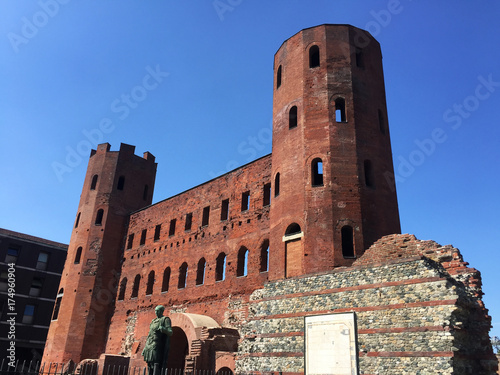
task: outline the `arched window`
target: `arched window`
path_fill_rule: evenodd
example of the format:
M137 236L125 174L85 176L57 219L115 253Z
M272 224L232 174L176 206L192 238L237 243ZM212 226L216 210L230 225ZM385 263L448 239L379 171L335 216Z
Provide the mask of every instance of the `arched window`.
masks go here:
M319 67L320 65L320 53L319 48L317 45L313 45L309 50L309 67L312 68Z
M180 266L179 270L178 289L182 289L186 287L187 283L187 278L188 266L186 262L185 262Z
M74 260L74 264L79 264L80 262L82 251L82 247L78 247L76 251L75 259Z
M312 186L323 186L323 164L321 159L319 158L315 158L312 162L311 166L311 170Z
M56 300L53 312L52 319L50 320L57 320L63 295L64 294L64 290L65 289L61 288L58 293L56 297Z
M102 225L102 222L104 210L103 209L99 209L97 212L95 221L95 225Z
M289 115L289 129L296 128L297 126L298 121L297 114L297 106L294 106L290 108Z
M342 122L347 122L346 117L345 102L344 98L343 98L338 97L335 101L335 120L337 123Z
M282 68L281 64L278 68L276 78L276 87L277 89L281 86L282 82Z
M170 267L167 267L164 271L163 275L162 288L162 292L167 292L169 289L169 284L171 271Z
M285 236L290 236L301 233L301 229L300 225L296 223L291 223L287 228L285 232Z
M222 252L218 256L216 260L216 281L221 281L225 280L226 260L226 254Z
M196 284L196 285L200 285L204 284L205 275L205 271L206 263L205 258L201 258L198 263L197 271Z
M148 276L148 280L146 290L146 295L150 295L153 293L153 289L155 278L155 272L151 270Z
M261 247L260 256L260 272L267 272L269 269L269 240L265 240L262 245Z
M373 173L372 164L370 160L365 160L364 163L364 169L365 185L368 187L374 187L374 178Z
M263 189L263 206L265 207L270 205L271 201L271 183L265 183Z
M274 194L276 198L280 193L280 173L278 172L275 177L274 188Z
M143 193L143 200L146 201L148 200L148 194L149 186L147 185L145 185Z
M77 216L74 228L77 228L78 227L81 215L80 211Z
M354 256L354 249L353 228L347 225L342 227L341 232L342 250L342 254L344 258L353 258Z
M90 190L95 190L98 179L98 175L97 174L92 177L92 178Z
M117 188L118 190L122 190L124 189L125 177L126 176L120 176L118 180Z
M247 276L248 272L247 265L248 267L248 256L249 252L247 248L243 247L241 247L238 253L237 270L237 275L238 277L243 276Z
M386 132L385 127L386 129L385 123L385 119L383 114L381 110L379 108L378 113L378 119L380 132L383 134L387 133Z
M131 298L135 298L139 295L138 294L140 284L140 280L141 278L139 274L135 276L134 282L132 290Z
M125 293L126 291L127 279L125 276L120 283L120 287L119 291L118 300L124 300Z

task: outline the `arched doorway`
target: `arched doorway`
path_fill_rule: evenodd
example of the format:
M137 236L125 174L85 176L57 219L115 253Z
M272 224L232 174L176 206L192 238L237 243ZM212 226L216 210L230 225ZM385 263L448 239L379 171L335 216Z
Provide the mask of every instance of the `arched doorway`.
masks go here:
M186 357L189 353L189 349L188 340L186 334L180 327L172 326L173 334L170 340L170 348L167 363L167 368L169 369L184 370Z

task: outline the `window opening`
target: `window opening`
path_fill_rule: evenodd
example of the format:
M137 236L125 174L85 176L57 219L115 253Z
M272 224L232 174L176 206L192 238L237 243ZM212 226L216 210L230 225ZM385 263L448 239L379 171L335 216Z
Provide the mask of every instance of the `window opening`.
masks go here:
M46 270L47 268L49 258L49 254L45 252L40 252L38 258L36 266L37 271L38 270Z
M264 189L263 194L263 206L269 206L271 202L271 183L265 183L263 189Z
M243 276L247 276L248 271L247 267L248 263L248 257L249 251L245 247L241 247L238 253L237 271L237 275L238 277Z
M167 267L164 271L163 275L162 288L161 292L167 292L169 289L170 276L171 272L170 267Z
M27 304L26 306L25 304L24 315L23 313L22 323L27 324L32 324L34 320L35 306L36 305Z
M148 194L149 186L147 185L144 186L143 196L143 200L146 201L148 200Z
M353 258L354 256L354 249L353 228L350 226L344 226L341 230L342 252L343 257L346 258Z
M132 233L133 234L129 234L128 239L127 245L127 249L131 249L133 246L134 234Z
M301 233L301 226L296 223L291 223L287 228L285 232L285 236L289 236Z
M341 98L337 98L335 101L335 120L337 123L342 122L346 122L345 99Z
M40 278L35 277L34 279L33 277L32 283L30 287L29 294L31 296L37 297L41 295L42 288L43 284L43 280Z
M202 220L202 226L206 226L210 223L209 222L210 206L206 206L208 207L204 207L203 211Z
M368 187L374 187L374 181L372 165L370 160L365 160L364 163L364 169L365 185Z
M229 199L226 199L222 201L221 210L221 221L226 220L228 219L229 209Z
M323 186L323 164L321 158L317 158L312 161L312 186Z
M79 264L81 259L82 249L82 247L78 247L76 251L75 259L74 260L74 264Z
M242 213L243 211L247 211L249 209L250 201L250 191L247 191L243 193L242 194L241 209Z
M267 272L269 269L269 240L265 240L262 245L261 247L260 260L260 272Z
M385 123L385 119L383 114L381 110L379 108L378 113L379 128L381 133L384 134L386 133L385 127L386 129Z
M296 128L297 126L298 121L297 114L297 106L292 106L289 112L289 129Z
M277 90L281 85L282 81L282 67L281 64L278 68L277 72L276 81L276 86Z
M226 254L224 253L220 253L217 258L216 261L216 281L221 281L225 280L226 262Z
M103 209L99 209L97 212L95 221L95 225L102 225L102 222L104 210Z
M172 219L170 222L169 231L169 236L173 236L175 234L176 224L176 219Z
M154 240L155 242L159 241L161 233L161 224L159 224L155 226Z
M187 278L188 266L186 262L184 262L179 269L179 276L178 285L178 289L182 289L186 287L187 283Z
M118 296L118 300L124 300L126 289L127 281L127 277L123 278L120 284L119 294Z
M64 294L64 290L65 289L61 288L58 293L56 297L56 301L54 307L52 318L51 320L57 320L63 295Z
M356 48L355 56L356 66L361 68L365 67L364 66L363 52L362 49L358 48Z
M141 279L140 275L136 275L134 281L132 291L131 298L136 298L138 297L138 293L140 284L140 279Z
M98 175L97 174L92 177L92 178L90 190L95 190L98 179Z
M320 53L319 48L317 45L313 45L309 50L309 67L312 68L319 67L320 65Z
M141 233L140 244L140 245L144 245L146 241L147 229L143 229Z
M275 197L277 197L280 193L280 173L278 172L275 177L274 192Z
M187 215L186 213L185 224L185 231L191 230L192 222L192 213L188 213Z
M9 247L5 258L5 263L9 264L10 263L16 263L19 255L19 249L13 248L14 247Z
M120 176L118 180L117 188L118 190L122 190L124 189L125 177L126 176Z
M153 291L153 289L155 278L155 272L151 270L148 276L148 280L146 290L146 295L151 295Z
M79 224L81 213L78 213L75 224L74 228L77 228Z
M200 285L204 284L205 275L205 271L206 263L205 258L201 258L198 263L197 274L196 281L196 285Z

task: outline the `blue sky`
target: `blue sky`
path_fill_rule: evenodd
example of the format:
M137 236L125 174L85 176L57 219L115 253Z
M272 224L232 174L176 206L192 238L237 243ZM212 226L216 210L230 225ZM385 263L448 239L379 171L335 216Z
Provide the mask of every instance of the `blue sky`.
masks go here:
M500 295L497 276L499 260L498 221L499 152L500 51L498 47L500 4L495 1L471 2L397 0L383 1L284 0L132 1L19 0L0 3L0 175L0 227L68 243L79 200L91 144L109 142L116 151L121 142L136 145L137 155L150 150L159 162L154 200L159 201L271 152L269 133L272 115L273 56L283 41L302 29L324 23L350 24L370 31L382 45L390 129L396 173L402 232L458 247L470 265L482 271L486 303L495 324L491 334L500 335ZM157 80L144 80L149 73Z

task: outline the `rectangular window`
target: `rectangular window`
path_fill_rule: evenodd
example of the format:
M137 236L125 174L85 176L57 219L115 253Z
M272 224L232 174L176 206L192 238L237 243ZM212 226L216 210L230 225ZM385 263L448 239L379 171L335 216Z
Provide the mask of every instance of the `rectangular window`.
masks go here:
M176 219L172 219L170 222L169 232L169 236L173 236L175 233L176 223Z
M140 245L144 245L146 241L147 229L143 229L141 234Z
M0 274L0 292L3 292L8 290L8 275L7 271L2 271Z
M268 183L264 185L263 198L263 206L268 206L270 205L271 193L271 183Z
M46 270L49 258L49 254L45 252L40 252L38 258L36 266L37 271L38 270Z
M208 206L203 209L202 224L202 226L206 226L210 223L209 222L210 206Z
M186 213L185 224L185 231L187 231L191 230L192 222L192 213L188 213L187 215Z
M131 249L133 246L134 236L133 232L132 234L129 234L128 239L127 245L127 249Z
M250 205L250 191L247 191L243 193L242 192L241 210L242 212L248 210Z
M43 284L43 280L35 277L34 279L33 277L32 283L30 287L29 294L31 296L37 297L41 295L42 288Z
M229 199L226 199L222 201L221 210L221 221L226 220L228 219L229 207Z
M19 255L19 249L13 247L9 247L7 251L7 254L5 258L5 263L16 263Z
M160 238L161 228L161 224L157 224L159 225L156 225L155 229L154 240L155 242L159 240Z
M22 321L22 323L27 324L32 324L34 319L35 306L33 305L27 304L25 307L23 316Z

